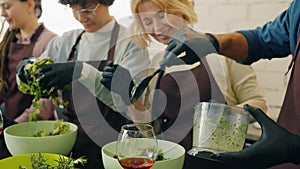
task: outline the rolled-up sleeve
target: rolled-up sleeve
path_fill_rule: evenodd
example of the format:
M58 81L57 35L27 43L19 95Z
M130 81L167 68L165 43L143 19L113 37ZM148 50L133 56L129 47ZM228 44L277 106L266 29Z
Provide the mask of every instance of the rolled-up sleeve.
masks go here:
M248 44L248 59L240 63L246 64L250 64L259 60L260 59L265 59L280 58L288 56L291 52L291 36L293 36L290 30L291 26L291 6L289 9L283 12L271 22L269 22L262 26L252 30L240 30L236 32L242 33L246 37Z

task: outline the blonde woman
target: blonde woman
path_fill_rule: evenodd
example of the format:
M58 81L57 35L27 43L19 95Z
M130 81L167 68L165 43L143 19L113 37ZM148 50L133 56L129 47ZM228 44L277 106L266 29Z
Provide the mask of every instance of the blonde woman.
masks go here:
M165 73L157 79L156 87L163 91L165 95L159 94L154 95L152 102L152 112L159 112L162 105L163 96L167 98L166 106L159 118L162 118L162 126L163 130L167 130L175 124L177 118L191 118L194 112L193 108L196 103L200 101L207 101L211 99L217 99L211 93L220 90L224 98L224 101L229 105L242 106L247 103L253 105L266 111L267 107L265 100L263 97L256 79L256 76L251 67L237 64L235 61L217 55L207 57L206 61L199 62L189 66L177 66L166 68ZM191 32L194 31L190 26L197 21L197 17L190 0L172 0L168 1L162 0L132 0L131 5L132 11L135 16L136 22L136 31L142 35L141 42L145 44L151 44L151 38L163 44L167 45L171 36L180 29L190 29ZM189 98L194 96L197 97L196 90L187 90L194 86L188 80L189 72L193 72L191 77L194 77L197 85L200 97L194 100ZM181 131L180 129L181 125L178 125L178 128L174 126L173 133L174 136ZM191 138L183 144L187 149L191 148ZM209 77L209 81L205 82L204 77L206 71L208 75L212 74L212 77ZM162 60L162 55L154 58L157 61ZM202 69L206 62L209 68ZM206 86L210 86L211 94L206 92L210 88ZM177 83L179 87L174 87L174 83ZM177 80L167 80L172 77ZM176 92L181 92L180 97ZM178 117L177 113L183 115ZM158 69L158 64L155 65ZM186 119L189 121L192 119Z
M152 120L153 125L158 128L158 134L165 139L176 141L183 145L188 150L191 148L192 142L191 128L195 105L201 101L208 101L213 100L225 103L229 105L242 106L246 103L250 104L265 110L267 109L266 102L261 92L254 72L251 67L239 65L234 61L217 56L211 56L206 59L191 65L176 66L168 67L153 80L148 93L150 96L149 102L151 105L148 112L151 112ZM177 36L176 32L183 29L195 35L195 30L192 29L192 25L197 22L197 16L190 1L188 0L131 0L131 7L135 20L133 27L134 32L138 35L137 42L142 45L149 46L149 50L154 49L155 55L151 58L153 63L149 66L150 74L154 71L159 68L159 63L162 59L164 51L161 47L156 48L152 47L155 42L159 42L166 46L171 36ZM145 122L145 118L150 116L143 116L147 111L140 112L133 114L134 122ZM147 98L141 102L137 102L135 108L139 110L147 110L147 106L141 108L141 103L147 103Z

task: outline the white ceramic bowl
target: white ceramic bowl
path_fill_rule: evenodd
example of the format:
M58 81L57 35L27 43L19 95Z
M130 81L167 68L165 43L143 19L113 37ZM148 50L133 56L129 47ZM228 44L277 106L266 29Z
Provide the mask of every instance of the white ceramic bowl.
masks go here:
M167 160L160 161L156 161L151 169L182 169L184 163L185 153L185 149L180 145L179 144L164 140L158 140L158 147L163 151L164 155L167 159ZM102 147L101 154L102 152L102 158L105 169L123 169L116 158L113 157L116 153L116 145L117 141L109 143Z
M33 134L43 130L48 129L49 131L53 130L54 124L57 121L39 121L35 122L28 122L16 124L8 127L4 130L4 135L5 143L10 153L14 156L22 154L39 153L51 153L55 154L68 155L71 151L76 141L77 133L77 129L78 131L77 125L68 122L70 126L71 132L64 134L57 135L53 136L35 137L34 138Z

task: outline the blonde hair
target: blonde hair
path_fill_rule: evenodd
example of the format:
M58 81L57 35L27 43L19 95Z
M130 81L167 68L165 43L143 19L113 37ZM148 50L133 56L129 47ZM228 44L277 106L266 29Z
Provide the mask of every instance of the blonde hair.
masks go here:
M134 17L135 21L131 28L134 33L136 34L135 39L136 43L143 46L148 46L148 45L151 41L150 35L146 33L145 33L142 22L141 21L138 15L138 9L139 5L143 3L148 1L153 3L158 7L165 13L170 14L178 14L182 15L184 20L189 24L193 24L197 22L197 15L195 11L194 12L193 3L189 0L131 0L131 10L133 15L134 13Z

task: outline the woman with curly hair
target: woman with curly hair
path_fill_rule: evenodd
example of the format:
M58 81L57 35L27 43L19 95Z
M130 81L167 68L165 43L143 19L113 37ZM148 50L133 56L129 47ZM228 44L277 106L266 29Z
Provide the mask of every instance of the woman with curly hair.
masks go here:
M42 67L37 71L43 75L38 79L43 87L47 89L54 86L62 90L63 100L65 104L56 109L57 115L65 119L78 125L79 129L76 143L72 151L72 156L76 158L85 155L88 159L88 163L83 167L88 168L103 168L101 157L101 146L116 139L122 125L129 122L124 116L126 110L121 108L125 105L118 96L114 97L112 92L108 90L99 82L104 66L108 61L128 67L136 67L131 73L134 74L150 63L147 61L148 55L145 49L133 43L130 30L117 22L109 12L109 7L113 4L114 0L60 0L58 2L71 8L75 19L84 27L80 29L73 30L63 33L61 37L55 38L50 42L47 51L42 55L52 57L55 61L53 64ZM70 87L65 88L66 84Z

